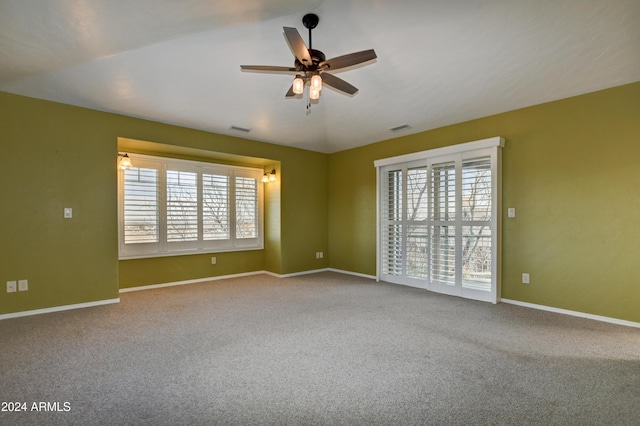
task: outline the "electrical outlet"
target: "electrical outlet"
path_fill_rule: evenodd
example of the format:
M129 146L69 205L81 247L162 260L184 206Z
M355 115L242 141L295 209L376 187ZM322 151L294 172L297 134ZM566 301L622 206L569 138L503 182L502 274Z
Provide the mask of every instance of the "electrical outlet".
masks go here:
M529 284L530 282L530 275L527 273L522 273L522 283L525 284Z
M19 280L18 283L18 291L28 291L28 280L24 279L26 280Z
M73 217L73 212L72 208L64 208L64 218L69 219Z
M15 281L7 281L6 285L6 289L7 293L17 292L17 282Z
M211 257L211 263L212 265L216 265L217 264L217 260L216 257Z

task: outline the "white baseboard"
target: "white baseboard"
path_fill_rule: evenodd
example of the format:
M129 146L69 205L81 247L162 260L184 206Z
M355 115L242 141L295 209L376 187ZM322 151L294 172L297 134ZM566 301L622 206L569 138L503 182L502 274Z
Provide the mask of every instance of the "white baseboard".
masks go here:
M256 271L252 272L226 275L204 278L174 282L165 283L148 285L135 287L125 288L120 289L119 292L122 293L146 290L160 288L183 285L195 284L200 283L219 280L242 277L257 275L268 273L265 271Z
M119 290L120 293L124 293L137 291L176 286L194 284L212 281L249 276L264 274L278 278L286 278L306 275L324 272L333 272L356 276L369 279L375 279L377 277L358 273L330 268L324 268L322 269L310 270L286 274L279 274L272 272L263 270L245 273L234 274L203 278L182 281L148 285L128 288L123 288Z
M332 272L361 277L375 280L376 278L375 276L358 273L350 271L343 270L331 268L324 268L322 269L310 270L293 273L287 274L277 274L267 271L263 271L265 274L280 278L285 278L299 276L307 275L316 273L327 272Z
M121 299L117 298L115 299L110 299L76 304L59 306L53 307L34 310L24 311L0 315L0 320L8 319L41 314L51 313L69 310L100 306L110 304L119 303Z
M355 276L359 277L373 280L377 280L377 277L374 275L369 275L350 271L331 268L329 268L326 270L333 272L349 275Z
M369 279L377 279L374 276L336 269L330 268L324 268L322 269L310 270L287 274L278 274L265 270L243 273L203 278L198 279L164 283L120 289L118 293L123 293L147 290L174 286L194 284L213 281L234 278L265 274L279 278L285 278L306 275L323 272L333 272L361 277ZM119 298L91 302L46 308L42 309L18 312L6 314L0 314L0 320L62 311L67 310L85 308L121 302Z
M323 272L326 272L330 269L326 268L322 268L324 269L309 270L286 274L277 274L267 271L263 271L265 274L280 278L286 278L300 276L306 275Z
M620 319L596 315L575 311L568 310L525 302L515 300L503 299L499 300L504 303L530 308L536 309L573 316L584 318L620 325L638 328L640 328L640 323Z

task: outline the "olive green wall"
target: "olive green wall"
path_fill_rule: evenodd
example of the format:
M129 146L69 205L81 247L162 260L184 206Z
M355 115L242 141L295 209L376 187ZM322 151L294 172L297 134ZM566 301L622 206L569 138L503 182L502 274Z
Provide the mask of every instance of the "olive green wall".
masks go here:
M0 196L3 204L0 210L0 314L114 298L118 297L117 274L117 223L113 218L116 195L114 158L117 154L115 140L107 141L97 133L105 132L95 124L96 112L84 109L73 108L0 93L0 132L1 138L0 161ZM29 279L28 292L6 293L6 280ZM63 219L64 207L73 207L73 219Z
M283 274L328 267L328 259L315 259L315 251L328 251L328 212L327 155L288 147L221 135L14 95L0 92L0 130L2 150L0 156L0 189L3 207L0 211L0 314L117 298L118 288L187 280L263 270ZM184 147L265 159L279 165L278 182L266 185L266 237L264 250L217 254L218 265L210 265L210 255L182 256L118 262L117 241L117 190L116 173L118 137L122 137ZM29 292L6 293L5 281L29 279ZM73 207L74 219L63 219L63 207Z
M329 250L331 267L372 275L376 274L376 187L373 160L501 135L507 140L503 153L503 231L502 298L626 320L640 322L640 263L637 259L640 252L640 83L619 87L480 119L337 153L330 156L329 206ZM531 285L520 284L523 271L531 275ZM506 218L507 207L516 207L516 218Z
M503 298L640 322L640 264L635 260L640 249L637 227L640 197L640 83L628 85L450 126L329 155L242 139L7 94L0 92L0 129L2 152L0 159L0 188L3 207L0 211L0 314L117 298L118 288L188 280L262 270L285 274L329 267L371 275L375 274L376 199L373 160L500 135L507 140L503 153ZM265 165L277 168L279 180L265 186L265 250L216 254L218 265L210 265L210 254L118 261L116 159L118 136L186 148L264 159ZM29 279L29 291L8 294L3 290L7 280ZM74 219L62 219L63 207L73 207ZM531 285L520 284L521 272L531 273ZM506 207L516 207L517 218L506 219ZM316 251L325 251L325 259L315 259Z

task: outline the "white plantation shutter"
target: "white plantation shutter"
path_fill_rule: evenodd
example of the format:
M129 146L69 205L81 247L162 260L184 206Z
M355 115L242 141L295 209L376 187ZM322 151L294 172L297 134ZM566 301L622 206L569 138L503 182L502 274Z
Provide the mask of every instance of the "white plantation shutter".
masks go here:
M407 277L422 278L427 278L428 232L427 224L428 214L428 169L425 165L407 169L406 196L407 202L405 224L407 232L406 237L406 273Z
M401 224L390 223L386 226L385 231L383 245L383 273L386 275L394 275L401 276L403 273L403 243L402 232L403 228Z
M134 167L119 174L119 198L120 258L148 257L203 252L256 249L263 248L263 187L260 183L263 170L133 154L129 154Z
M124 171L124 178L126 190L123 197L124 209L124 222L123 237L126 244L155 243L159 242L159 210L158 187L158 171L154 168L137 167Z
M167 242L184 241L198 241L198 200L199 198L197 182L198 178L198 173L174 170L167 170L166 175L166 215L167 237Z
M383 280L461 296L496 302L499 276L499 239L499 174L500 154L498 148L503 146L504 140L499 137L457 146L449 147L377 161L379 201L378 208L378 277Z
M455 244L456 196L456 164L452 161L433 164L431 170L430 213L431 211L430 242L432 249L430 255L429 264L431 271L431 280L450 285L455 284L456 274Z
M226 240L230 238L230 177L222 174L208 174L204 173L202 176L203 182L202 186L203 200L203 238L206 240Z
M490 225L484 226L462 226L462 233L463 238L462 247L462 286L487 291L491 291L492 267L492 233Z
M467 221L489 221L491 218L492 208L492 170L490 157L468 159L462 162L462 189L463 193L462 202L462 220Z
M385 172L383 191L382 213L383 217L381 250L382 252L382 266L384 275L403 275L403 262L404 254L402 239L403 241L403 228L402 224L403 214L403 174L402 170L389 170Z
M447 162L440 164L434 164L431 168L431 189L430 193L431 203L431 217L433 221L442 222L453 221L456 217L456 166L454 162Z
M491 243L492 237L491 223L492 215L492 169L490 156L463 160L462 166L462 286L490 292L491 285L492 263Z
M257 237L258 231L258 222L257 218L258 208L258 179L246 177L236 177L235 199L236 201L236 239L252 239Z
M456 274L456 246L455 241L456 227L449 225L433 225L430 230L431 242L431 253L429 265L431 270L431 280L437 282L449 285L455 284Z

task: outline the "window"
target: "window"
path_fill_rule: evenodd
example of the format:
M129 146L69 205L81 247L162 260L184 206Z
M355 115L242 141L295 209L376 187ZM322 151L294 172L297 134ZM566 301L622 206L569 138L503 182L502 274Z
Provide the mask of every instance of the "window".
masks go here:
M378 173L378 277L386 281L425 288L434 291L482 300L497 302L499 283L499 256L500 147L504 145L502 137L485 140L375 161Z
M259 249L263 249L263 207L261 178L263 173L262 169L247 168L134 154L129 154L134 168L119 171L119 239L120 259L208 252Z

